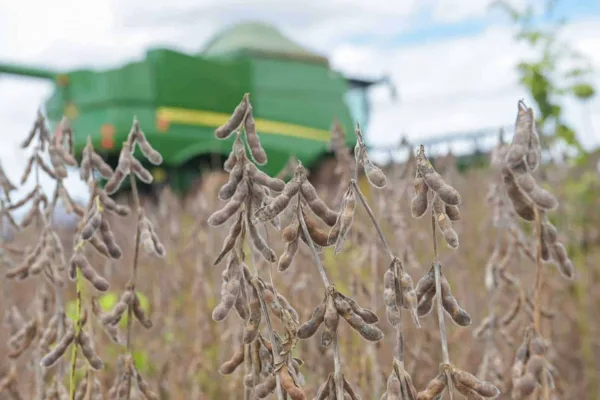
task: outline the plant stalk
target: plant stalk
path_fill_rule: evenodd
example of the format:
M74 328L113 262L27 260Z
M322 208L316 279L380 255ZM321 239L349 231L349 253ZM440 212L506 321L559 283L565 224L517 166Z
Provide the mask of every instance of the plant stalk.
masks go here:
M136 231L133 263L132 268L132 273L130 281L132 290L135 296L137 296L136 287L137 272L139 255L140 239L140 220L142 216L142 209L140 204L140 200L137 188L136 179L133 173L129 175L134 204L136 209ZM131 302L128 307L127 314L127 320L126 349L127 353L131 358L132 362L134 362L132 354L132 336L133 314L133 302ZM127 374L127 391L126 400L129 400L131 395L131 374Z

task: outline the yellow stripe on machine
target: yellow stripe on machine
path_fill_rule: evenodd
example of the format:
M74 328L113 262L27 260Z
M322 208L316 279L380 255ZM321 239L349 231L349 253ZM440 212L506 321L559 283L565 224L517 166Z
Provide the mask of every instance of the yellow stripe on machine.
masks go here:
M161 107L157 109L157 119L170 123L188 125L197 125L217 128L222 125L230 118L230 114L199 110L165 107ZM288 136L309 139L317 141L330 142L331 135L329 131L305 126L263 119L255 119L256 125L256 129L262 134L271 134Z

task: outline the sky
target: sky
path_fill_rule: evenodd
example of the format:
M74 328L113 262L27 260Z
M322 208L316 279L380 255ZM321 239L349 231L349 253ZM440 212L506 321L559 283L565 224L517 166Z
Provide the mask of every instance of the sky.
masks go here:
M54 0L50 2L38 0L0 0L0 62L24 63L61 70L84 67L101 69L142 58L149 47L168 47L187 52L198 52L209 38L227 26L241 21L258 20L274 24L289 37L311 49L328 56L333 67L351 76L373 78L388 74L397 88L399 97L394 103L385 88L375 89L370 96L374 106L366 139L373 145L395 144L403 134L412 140L450 132L513 125L518 99L529 100L526 92L519 84L515 67L520 60L528 57L528 49L513 39L514 28L506 17L489 7L490 0L173 0L166 2L154 0ZM0 160L9 177L18 182L27 157L18 146L30 127L38 107L50 93L51 85L42 81L0 76ZM600 88L600 0L560 0L554 13L569 20L561 37L590 60L596 68L592 81ZM565 117L578 133L579 138L588 149L600 145L600 95L585 104L571 99L565 103ZM511 0L514 6L523 8L527 0ZM543 0L528 0L539 10Z

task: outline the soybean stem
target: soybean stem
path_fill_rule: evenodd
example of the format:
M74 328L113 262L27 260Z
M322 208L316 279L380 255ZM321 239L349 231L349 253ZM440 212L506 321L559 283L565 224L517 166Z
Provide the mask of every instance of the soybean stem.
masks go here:
M136 183L136 179L133 173L130 176L130 182L134 204L136 209L136 230L134 254L132 269L132 275L130 281L131 289L135 296L137 296L136 289L136 283L138 264L140 241L140 222L142 215L142 211ZM132 335L133 313L134 300L128 305L127 318L127 324L126 347L127 352L131 357L132 353ZM129 400L131 395L131 374L127 374L127 391L126 400Z
M536 232L537 240L536 263L535 295L534 293L534 326L536 331L541 335L541 295L543 284L543 276L542 253L542 221L540 212L536 206L535 209Z
M368 214L372 222L375 227L379 237L385 248L391 260L394 256L387 241L379 224L371 208L368 204L365 198L357 184L355 179L351 180L351 185L364 207Z

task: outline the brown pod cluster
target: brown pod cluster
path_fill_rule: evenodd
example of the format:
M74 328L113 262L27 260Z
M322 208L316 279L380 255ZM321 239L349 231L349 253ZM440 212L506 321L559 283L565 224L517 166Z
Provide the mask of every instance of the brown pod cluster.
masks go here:
M307 339L315 334L321 324L325 325L321 338L321 345L325 347L329 346L336 334L340 316L345 319L348 324L364 338L370 341L377 342L383 338L383 333L375 324L378 320L375 314L368 310L361 307L353 300L341 294L332 285L327 288L325 297L313 312L311 318L299 327L297 333L298 339Z
M235 303L240 294L243 283L243 274L241 262L234 251L229 257L227 268L222 273L221 301L220 301L213 310L212 316L215 321L221 321L225 319Z
M541 150L539 137L536 128L532 109L525 106L523 102L519 100L517 117L515 125L515 132L504 161L503 175L508 194L517 213L525 220L533 220L531 214L526 206L527 203L542 210L552 210L558 206L558 201L552 194L537 184L531 173L539 167Z
M541 337L530 328L526 331L524 339L517 351L512 369L513 388L512 393L512 398L516 400L526 399L538 388L542 387L545 378L548 383L553 387L553 379L550 366L545 357L547 346L542 337Z
M146 159L153 165L160 165L163 160L159 152L153 149L140 128L137 118L134 118L132 126L126 142L122 144L122 148L119 156L119 160L116 168L106 183L104 188L107 194L111 195L117 192L125 179L132 173L140 180L147 184L153 183L153 176L134 155L137 145Z
M330 373L326 381L320 385L316 395L313 400L338 400L336 393L336 387L334 373ZM355 392L344 376L342 376L343 382L344 397L340 400L359 400L360 398Z
M574 277L575 271L572 262L569 257L565 247L558 239L558 234L555 226L544 216L542 223L542 249L544 254L544 246L547 254L546 257L541 257L546 261L550 260L556 264L564 277L571 279Z
M383 296L386 307L386 312L388 320L391 325L396 326L401 322L401 311L400 307L404 308L409 311L416 326L420 327L417 310L418 304L418 298L414 288L412 279L405 270L400 260L395 257L390 264L384 275L384 292Z
M382 396L380 400L413 400L417 399L417 392L412 381L410 374L405 370L403 362L396 359L394 359L394 363L392 371L387 380L386 392Z
M468 327L471 323L471 318L468 312L460 307L454 296L452 295L449 283L443 274L440 273L440 281L442 294L442 305L444 309L456 324L463 327ZM433 304L436 294L436 289L434 271L433 266L428 273L418 282L415 290L418 302L417 312L419 316L426 316L433 308Z
M438 229L442 233L445 240L449 247L454 249L458 248L459 244L458 236L456 232L453 228L452 223L450 218L446 212L446 206L438 195L436 194L433 199L433 203L432 207Z
M5 276L10 279L22 280L30 276L36 276L42 273L51 283L60 286L64 285L60 272L64 270L66 262L65 261L64 250L60 241L55 231L47 224L42 230L38 241L34 247L24 253L24 258L19 264L7 270Z
M241 101L236 107L227 122L215 130L215 137L219 139L226 139L231 136L234 131L240 132L242 127L245 134L246 141L250 150L250 154L253 160L259 165L265 165L267 162L267 155L262 146L256 130L256 123L253 114L253 108L249 99L249 93L245 93ZM225 164L230 164L231 162Z
M319 196L315 188L308 180L306 176L306 171L301 163L298 162L294 176L284 187L280 194L273 199L268 205L260 208L254 213L253 218L254 222L266 222L272 220L284 211L288 206L292 198L300 192L301 200L306 203L313 213L328 226L332 226L336 224L338 217L338 213L330 209Z
M38 332L38 325L36 320L37 319L33 318L26 323L15 333L9 338L8 343L8 354L9 358L17 358L27 350L32 343L36 336Z
M355 157L356 163L362 165L369 183L374 187L380 189L384 188L386 186L387 180L382 170L373 164L369 158L367 151L366 145L364 142L361 130L359 125L357 122L355 130L355 134L357 138L357 143L355 147Z
M103 362L98 356L94 348L91 338L83 329L83 328L87 322L87 312L84 311L80 321L81 330L76 335L76 328L72 322L67 321L67 330L57 343L41 360L40 365L46 368L52 367L59 359L63 357L67 350L71 345L75 345L79 346L89 365L94 369L98 370L103 368Z
M130 355L122 356L122 355L118 357L117 369L113 385L107 393L109 399L121 399L127 397L131 387L130 384L131 378L135 378L137 385L136 385L142 397L148 400L158 400L159 398L158 394L152 389L148 383L139 372L134 363Z
M416 160L417 162L417 176L423 179L426 185L446 204L452 206L457 206L461 204L461 197L458 191L447 183L439 173L437 173L425 155L424 146L421 145L417 154ZM420 207L416 207L416 211L421 211L422 205ZM422 193L424 189L420 189Z
M166 251L164 246L160 240L157 234L154 226L148 217L144 215L142 215L139 222L140 236L140 241L143 247L148 254L152 254L158 257L164 258L166 254Z
M294 358L287 354L284 360L277 365L273 365L272 358L265 360L265 357L258 358L257 361L267 361L261 365L262 368L260 372L254 372L259 376L265 379L255 387L255 391L256 397L260 399L266 398L275 391L276 387L277 376L279 376L282 388L290 399L294 400L307 399L306 395L300 386L303 379L299 369L303 363L300 359ZM260 342L263 342L260 348L266 350L265 355L269 354L272 350L270 343L261 337ZM254 369L256 365L253 360L252 366ZM250 381L249 376L247 380Z

